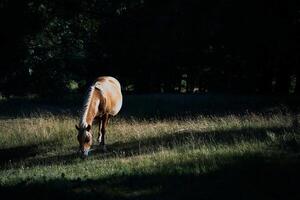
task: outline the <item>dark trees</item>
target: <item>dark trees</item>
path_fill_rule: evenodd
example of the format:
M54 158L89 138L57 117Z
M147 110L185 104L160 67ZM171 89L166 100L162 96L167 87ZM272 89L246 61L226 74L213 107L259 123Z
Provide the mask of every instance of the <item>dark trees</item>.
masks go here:
M191 0L185 1L178 0L158 2L147 0L118 1L102 0L31 0L21 1L0 1L0 39L1 43L0 52L0 90L1 94L24 95L28 94L51 95L55 93L68 93L84 91L87 85L98 75L113 75L120 79L126 91L139 92L215 92L259 93L264 94L276 93L281 94L300 93L299 60L299 19L300 8L297 2L267 1L250 1L224 0L202 1Z

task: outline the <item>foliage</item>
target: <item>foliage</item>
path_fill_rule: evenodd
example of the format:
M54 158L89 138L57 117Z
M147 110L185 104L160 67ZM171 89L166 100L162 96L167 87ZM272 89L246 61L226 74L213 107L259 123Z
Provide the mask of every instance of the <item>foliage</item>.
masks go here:
M192 0L186 1L181 0L158 2L147 0L91 0L28 0L22 1L13 0L0 2L0 17L1 27L0 36L2 43L0 51L1 58L0 63L0 91L3 96L33 94L51 96L59 93L68 94L68 83L72 80L79 84L79 93L85 90L86 86L97 76L110 74L120 79L125 91L129 86L136 92L216 92L260 93L264 94L273 93L300 93L298 63L299 51L297 47L299 40L299 15L300 7L297 1L288 2L268 1L248 1L244 2L227 0L201 1ZM184 88L180 85L184 81Z

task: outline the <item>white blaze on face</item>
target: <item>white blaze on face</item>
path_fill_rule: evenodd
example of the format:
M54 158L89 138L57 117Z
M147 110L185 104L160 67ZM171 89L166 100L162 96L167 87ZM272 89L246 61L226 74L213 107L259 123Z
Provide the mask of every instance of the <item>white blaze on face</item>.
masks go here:
M87 156L91 147L92 143L92 137L91 130L91 126L89 125L85 128L79 126L79 128L76 124L76 129L78 130L78 134L77 137L79 144L79 152L80 152L85 156Z
M88 156L88 154L90 150L92 142L92 140L91 133L87 131L86 130L83 136L82 152L84 156ZM87 140L88 138L88 142Z
M84 151L83 149L83 154L84 156L88 156L89 154L90 149L89 151L89 149L85 149Z

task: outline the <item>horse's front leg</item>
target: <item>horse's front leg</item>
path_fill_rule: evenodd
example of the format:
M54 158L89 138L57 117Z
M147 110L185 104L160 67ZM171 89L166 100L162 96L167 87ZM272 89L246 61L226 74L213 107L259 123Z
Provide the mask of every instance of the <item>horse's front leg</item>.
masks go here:
M102 119L103 118L99 117L99 123L98 136L97 140L100 144L101 142L101 125Z
M106 114L104 116L103 114L102 120L101 135L99 143L100 143L100 146L102 146L103 151L106 151L105 140L106 128L108 124L109 116L110 115Z

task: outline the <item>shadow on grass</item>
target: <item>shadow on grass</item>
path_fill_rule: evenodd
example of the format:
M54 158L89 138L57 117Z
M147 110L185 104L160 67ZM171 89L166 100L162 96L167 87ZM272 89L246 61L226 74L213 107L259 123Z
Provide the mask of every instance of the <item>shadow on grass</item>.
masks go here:
M79 116L80 108L80 104L77 102L66 101L62 102L57 102L49 100L48 101L35 99L19 98L4 100L0 100L0 119L13 119L22 117L51 116L59 116L64 115L75 116Z
M201 161L197 160L175 165L167 163L159 169L141 172L139 175L115 175L110 177L93 180L69 180L65 177L49 180L43 180L36 182L29 180L23 182L16 185L8 186L2 186L0 189L0 196L8 195L11 198L32 198L32 195L40 199L53 199L57 198L72 199L173 199L265 199L283 199L299 199L300 195L299 191L300 165L300 159L293 159L274 157L265 157L253 154L246 157L241 157L235 156L231 158L221 156L219 160L233 160L224 164L220 164L216 170L205 173L195 174L194 166L201 166ZM177 168L186 169L184 173L178 173Z
M42 154L46 152L45 146L50 146L56 143L56 141L48 141L37 144L33 144L21 146L12 147L8 148L1 148L0 151L0 165L1 167L6 164L10 164L18 162L20 162L29 158L34 157L38 155Z
M158 152L163 148L173 149L174 148L179 148L184 145L192 145L197 148L203 145L208 145L212 146L217 145L237 145L243 142L262 142L270 140L270 132L273 137L281 137L286 131L290 131L285 127L278 127L276 128L250 128L215 131L182 131L165 134L160 136L147 138L142 140L138 140L127 142L117 142L112 144L108 144L107 147L108 151L104 153L95 144L94 148L97 149L91 153L88 159L104 159L118 157L128 157L132 156ZM41 166L49 166L55 164L65 164L63 165L73 164L77 162L81 162L77 153L77 146L71 149L69 153L44 157L43 155L45 151L39 149L38 143L31 146L17 147L9 149L0 149L1 162L0 163L2 169L14 167L17 168L21 164L29 167L38 165ZM286 140L286 142L281 144L280 148L290 151L300 151L300 147L299 142L291 140ZM50 142L42 145L46 145L44 149L60 148L59 144L56 147Z
M35 156L38 154L38 145L36 144L32 144L34 145L19 146L17 147L0 149L0 165L2 165L7 162L13 162L30 157Z
M31 146L23 146L10 149L0 149L0 160L1 158L0 165L0 169L4 170L6 169L19 168L21 164L23 167L44 166L48 166L56 164L67 165L72 164L79 161L79 157L78 153L74 150L73 150L69 153L65 154L49 156L44 157L43 154L47 153L45 152L47 151L40 151L38 147L39 146L35 144ZM13 152L12 154L9 152Z
M230 114L245 115L249 113L262 113L267 114L291 112L295 108L299 108L299 97L286 97L270 96L248 95L205 94L149 94L145 95L124 95L122 108L118 116L122 118L149 119L166 119L182 117L193 117L201 115L205 116L209 115L222 116ZM79 95L73 98L61 99L63 100L55 99L38 99L18 98L6 100L0 100L0 119L9 119L9 118L51 115L58 116L63 115L76 116L79 118L84 97Z

